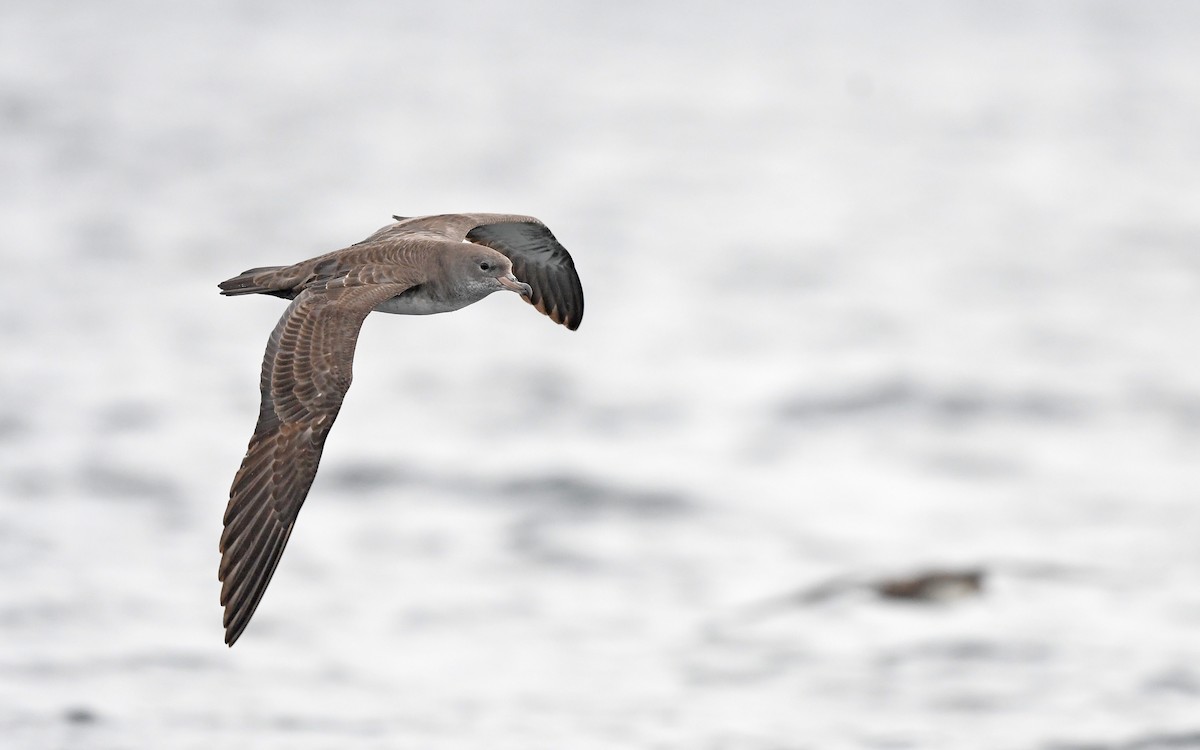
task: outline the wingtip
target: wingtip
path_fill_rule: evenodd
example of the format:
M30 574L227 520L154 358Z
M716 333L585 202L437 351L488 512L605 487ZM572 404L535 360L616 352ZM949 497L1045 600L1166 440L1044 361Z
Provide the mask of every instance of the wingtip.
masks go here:
M577 330L581 325L584 313L582 299L581 295L574 310L568 310L564 316L563 325L572 331Z
M571 317L565 316L560 317L552 316L552 320L560 324L569 330L574 331L580 327L582 320L582 316Z
M240 623L236 622L229 605L227 594L223 585L220 600L223 610L222 624L224 629L224 642L227 647L232 647L240 637L245 628L245 623ZM221 579L224 584L224 571L222 571Z
M225 629L224 640L226 646L232 648L235 643L239 640L249 623L249 616L237 617L233 616L230 610L226 607L224 625Z
M239 638L244 627L240 628L236 627L236 624L232 622L231 613L225 602L225 596L222 595L223 616L224 642L227 647L232 647Z

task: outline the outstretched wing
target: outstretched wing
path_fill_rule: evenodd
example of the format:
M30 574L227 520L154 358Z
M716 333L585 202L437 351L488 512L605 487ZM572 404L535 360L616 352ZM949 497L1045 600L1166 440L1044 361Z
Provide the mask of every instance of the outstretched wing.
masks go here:
M528 301L554 321L574 330L578 328L583 317L584 303L582 287L572 259L567 250L556 239L549 229L539 222L503 221L483 224L470 230L465 237L468 241L489 247L508 257L513 262L513 273L520 280L530 285L532 292Z
M232 645L244 630L259 603L278 564L299 512L315 476L324 443L351 382L353 355L361 326L368 313L377 305L415 284L419 280L401 278L394 270L374 268L330 281L325 287L305 289L289 306L269 338L262 369L260 415L245 457L235 477L224 518L219 575L227 644Z

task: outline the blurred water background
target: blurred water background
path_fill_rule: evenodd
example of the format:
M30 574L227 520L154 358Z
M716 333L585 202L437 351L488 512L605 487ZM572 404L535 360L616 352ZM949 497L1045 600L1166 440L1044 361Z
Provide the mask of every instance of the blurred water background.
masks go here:
M339 3L8 0L0 6L0 745L7 748L1200 748L1200 6L1185 2ZM216 567L221 514L256 413L262 346L284 305L274 298L222 299L214 285L249 266L294 262L362 239L397 213L518 212L540 216L574 254L587 292L587 318L573 335L503 294L455 314L422 318L371 316L358 346L355 380L287 555L243 641L222 646ZM852 582L938 568L982 568L982 594L942 604L893 603Z

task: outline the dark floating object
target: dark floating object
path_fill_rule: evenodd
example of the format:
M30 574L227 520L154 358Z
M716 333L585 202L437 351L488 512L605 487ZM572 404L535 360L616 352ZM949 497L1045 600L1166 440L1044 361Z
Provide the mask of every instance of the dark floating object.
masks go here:
M571 257L546 226L533 217L501 214L448 214L401 219L353 246L292 265L250 269L218 285L224 295L266 294L292 300L267 342L260 383L261 403L258 421L245 458L234 479L224 520L219 575L227 644L232 645L242 633L258 605L277 566L316 473L323 446L351 382L353 356L361 325L371 311L411 315L435 314L457 310L502 290L514 291L555 322L574 331L581 323L584 307L582 288Z
M944 602L978 595L982 592L986 573L981 568L968 570L948 570L932 571L904 577L884 579L871 583L870 587L883 598L921 602Z
M832 579L819 584L752 604L734 618L743 621L773 616L792 610L798 606L813 606L857 592L866 592L885 600L935 604L976 596L982 593L987 573L983 568L937 569L902 576L875 578L860 576L845 576Z
M88 708L84 707L71 707L66 710L63 715L63 719L70 724L92 724L97 722L99 718L95 712Z
M869 591L885 599L935 603L949 601L978 595L982 592L986 573L982 568L931 570L897 577L873 578L850 577L838 578L797 592L786 598L790 603L815 604L855 591Z

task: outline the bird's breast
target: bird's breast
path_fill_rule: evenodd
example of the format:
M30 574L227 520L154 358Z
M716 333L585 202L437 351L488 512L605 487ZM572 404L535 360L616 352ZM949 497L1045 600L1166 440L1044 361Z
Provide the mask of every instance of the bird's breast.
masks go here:
M406 315L425 315L449 312L462 308L474 300L441 299L429 294L423 287L414 287L397 296L390 298L373 309L378 312Z

